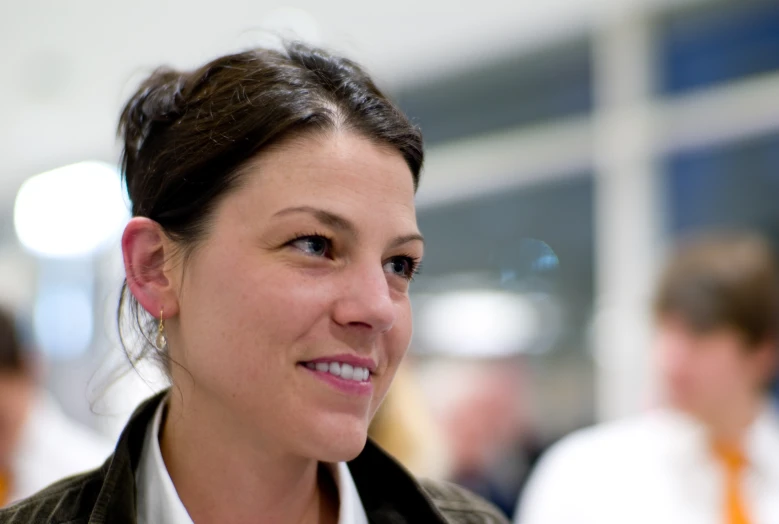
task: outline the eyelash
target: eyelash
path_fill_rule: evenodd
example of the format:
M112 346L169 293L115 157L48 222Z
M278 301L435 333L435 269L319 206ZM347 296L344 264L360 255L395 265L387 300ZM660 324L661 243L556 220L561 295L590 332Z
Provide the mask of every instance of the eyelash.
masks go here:
M391 260L403 259L407 263L408 267L408 274L403 276L402 277L409 281L413 281L416 276L420 273L422 266L420 258L407 254L400 254L393 257ZM319 238L325 240L328 246L328 250L332 250L332 246L333 242L332 238L325 234L314 232L308 233L299 233L295 234L293 239L289 241L286 245L291 246L298 241L315 238Z
M406 261L408 265L408 273L405 277L408 281L413 281L415 277L419 274L422 268L421 260L417 257L411 255L405 254L396 255L393 259L402 259Z

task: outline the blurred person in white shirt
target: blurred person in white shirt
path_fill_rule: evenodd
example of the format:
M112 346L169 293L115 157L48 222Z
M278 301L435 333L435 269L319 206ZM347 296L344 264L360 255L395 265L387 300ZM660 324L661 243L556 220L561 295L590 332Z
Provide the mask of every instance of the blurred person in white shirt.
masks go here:
M65 476L97 467L106 459L112 450L111 444L87 429L70 420L62 413L57 404L37 383L35 368L32 359L20 341L13 316L0 308L0 507L30 495Z
M660 408L639 416L574 433L553 447L541 461L520 501L515 522L523 524L652 523L675 524L779 524L779 415L768 391L776 372L779 319L779 278L772 250L760 237L730 234L700 238L684 246L673 256L660 282L654 306L656 329L655 351L662 381L664 397Z

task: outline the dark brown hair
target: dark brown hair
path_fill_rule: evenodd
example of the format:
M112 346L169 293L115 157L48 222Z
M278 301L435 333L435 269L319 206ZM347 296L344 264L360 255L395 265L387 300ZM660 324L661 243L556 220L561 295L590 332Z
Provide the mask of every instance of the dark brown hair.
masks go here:
M20 373L25 371L27 367L23 347L18 335L17 327L13 317L8 311L0 308L0 372L5 372Z
M757 235L736 233L718 233L689 240L673 255L662 276L655 301L655 312L657 316L676 316L697 332L705 333L722 328L731 328L741 333L749 345L754 346L771 341L775 347L779 331L779 277L775 256L769 244Z
M181 72L166 68L157 69L140 87L125 106L119 124L119 134L124 140L122 169L134 216L147 217L159 223L169 237L178 243L186 254L205 236L214 205L241 182L241 169L260 152L283 141L309 133L321 133L334 130L348 130L400 153L409 167L415 189L418 184L423 158L422 134L377 87L365 71L354 62L299 43L288 43L280 49L258 49L221 57L191 72ZM130 358L133 363L155 349L150 339L154 321L128 292L124 284L118 312L120 336L127 351L123 318L124 304L129 301L143 350ZM167 356L156 353L167 367Z

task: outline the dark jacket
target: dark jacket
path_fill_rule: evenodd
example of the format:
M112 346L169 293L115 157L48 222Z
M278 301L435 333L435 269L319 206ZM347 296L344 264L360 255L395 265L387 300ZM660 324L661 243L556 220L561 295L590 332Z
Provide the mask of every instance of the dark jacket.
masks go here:
M99 469L66 479L54 484L37 494L0 511L0 524L136 524L136 495L134 474L138 464L147 427L165 394L160 394L145 402L138 408L121 434L115 452ZM410 474L372 442L368 442L362 453L348 464L370 522L377 524L425 523L495 524L508 522L497 510L481 499L460 488L449 484L428 482L418 483Z

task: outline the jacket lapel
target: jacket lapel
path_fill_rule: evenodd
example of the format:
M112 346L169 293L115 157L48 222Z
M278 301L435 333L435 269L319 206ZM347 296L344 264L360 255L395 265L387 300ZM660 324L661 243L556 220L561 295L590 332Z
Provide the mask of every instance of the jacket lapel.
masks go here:
M360 498L369 520L372 524L397 524L423 522L433 524L446 524L446 520L411 474L370 440L361 454L348 464L358 490Z
M118 440L115 452L102 468L104 477L104 481L89 519L88 524L137 524L136 505L136 495L134 473L137 468L140 457L146 430L159 404L168 392L164 391L147 400L137 408Z

